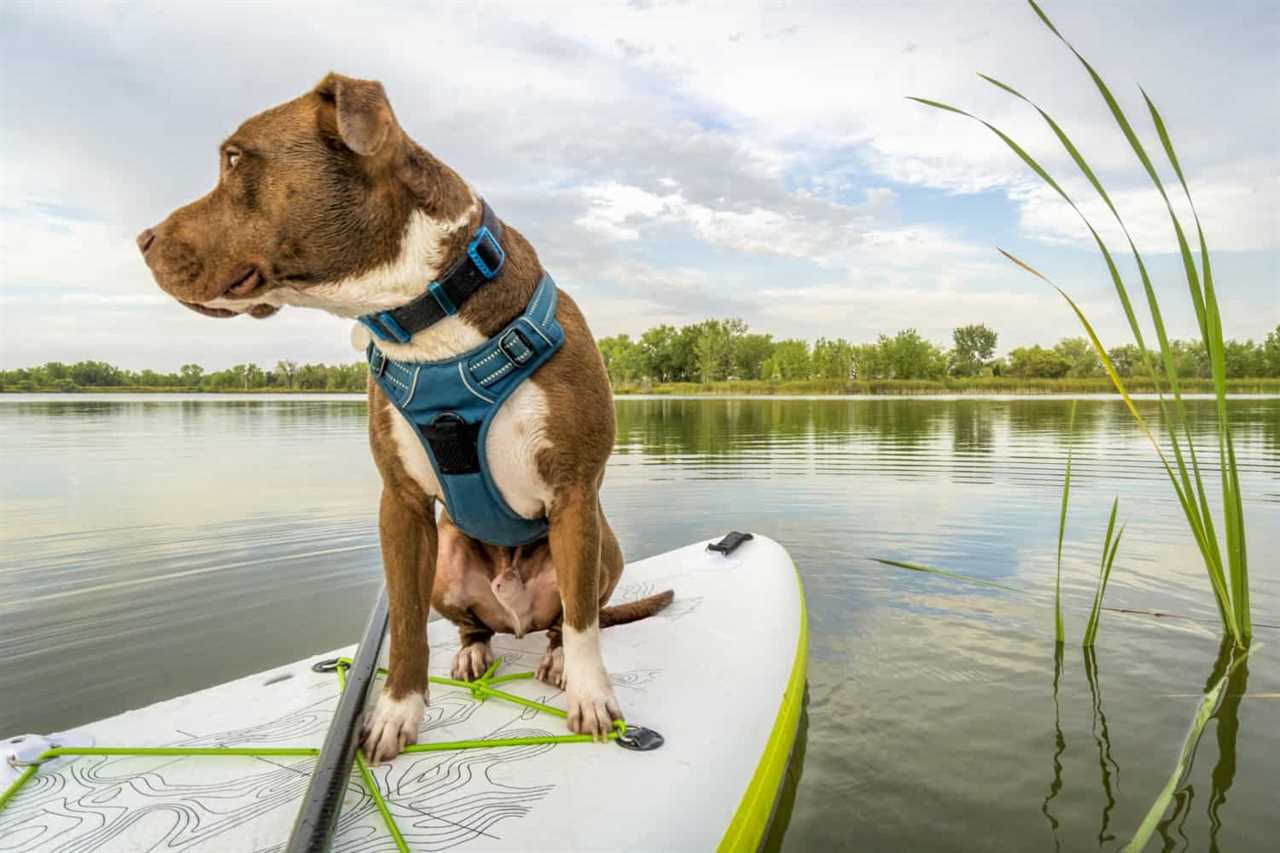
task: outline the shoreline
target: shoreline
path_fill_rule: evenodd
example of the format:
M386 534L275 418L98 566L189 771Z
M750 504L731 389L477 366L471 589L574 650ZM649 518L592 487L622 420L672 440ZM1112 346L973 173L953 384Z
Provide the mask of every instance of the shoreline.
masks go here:
M612 389L615 397L707 398L726 397L774 398L797 397L904 397L945 395L970 397L1091 395L1119 397L1118 393L1105 376L1076 379L1023 379L986 377L978 379L844 381L840 380L805 380L774 382L753 380L689 383L620 384ZM114 386L79 386L72 388L2 386L0 394L43 394L73 396L81 394L217 395L222 394L277 396L343 394L364 396L366 389L286 388L206 388L186 386ZM1226 383L1228 396L1271 395L1280 394L1280 378L1229 379ZM1214 394L1213 381L1208 379L1182 379L1180 391L1185 394ZM1150 381L1130 379L1125 385L1130 394L1155 394L1156 388Z

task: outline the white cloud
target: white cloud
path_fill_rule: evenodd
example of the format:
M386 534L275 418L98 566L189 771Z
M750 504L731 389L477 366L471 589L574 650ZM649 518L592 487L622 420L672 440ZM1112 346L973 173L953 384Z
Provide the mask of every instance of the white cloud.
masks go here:
M1211 250L1222 251L1280 250L1280 174L1266 174L1265 164L1249 163L1230 174L1193 180L1190 188ZM1107 191L1141 252L1178 253L1176 235L1164 200L1150 183L1141 187ZM1025 235L1045 241L1091 247L1095 245L1079 216L1050 188L1040 187L1017 196L1020 206L1020 228ZM1065 188L1113 251L1127 248L1127 242L1109 209L1083 179L1063 182ZM1174 178L1164 184L1175 213L1195 251L1195 222L1182 190Z

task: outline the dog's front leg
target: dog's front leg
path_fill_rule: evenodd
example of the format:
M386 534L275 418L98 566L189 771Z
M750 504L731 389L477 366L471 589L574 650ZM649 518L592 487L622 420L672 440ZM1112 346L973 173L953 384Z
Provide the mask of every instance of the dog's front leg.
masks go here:
M408 744L416 742L418 726L425 712L428 665L427 620L436 565L437 531L432 505L428 502L425 509L408 504L394 489L384 486L380 505L379 530L390 612L390 661L388 678L374 710L366 721L362 738L364 753L369 761L378 763L392 759Z
M568 726L575 732L601 737L609 733L613 720L622 717L602 660L599 631L599 596L601 545L599 501L594 489L574 485L561 495L550 518L549 540L563 607L563 646L565 686L568 696Z

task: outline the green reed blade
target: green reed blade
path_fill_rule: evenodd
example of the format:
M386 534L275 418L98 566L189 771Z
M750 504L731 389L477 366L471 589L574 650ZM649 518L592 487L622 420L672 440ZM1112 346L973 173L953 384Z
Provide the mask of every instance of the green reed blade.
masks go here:
M1090 615L1082 642L1083 647L1090 648L1095 644L1096 636L1105 593L1113 565L1124 530L1123 524L1117 532L1115 526L1118 508L1118 496L1113 501L1100 561L1099 577Z
M1226 406L1224 345L1220 312L1213 287L1209 255L1202 227L1164 121L1144 90L1142 94L1165 153L1183 189L1195 221L1203 275L1203 288L1184 230L1150 158L1117 101L1098 73L1055 27L1034 0L1028 0L1034 12L1077 58L1085 68L1146 172L1165 203L1177 240L1187 283L1213 373L1217 406L1220 470L1224 500L1224 522L1232 596L1218 601L1219 607L1232 610L1231 623L1238 628L1231 633L1238 645L1246 641L1251 633L1247 603L1247 563L1244 546L1243 505L1237 489L1238 478L1232 475L1226 446L1229 427ZM1200 500L1206 531L1205 544L1213 554L1218 571L1223 572L1222 561L1206 500L1202 494ZM1204 491L1197 472L1197 487Z
M1035 0L1027 1L1040 20L1081 62L1110 111L1116 123L1164 201L1176 235L1188 287L1211 364L1218 407L1219 458L1223 492L1226 557L1224 561L1181 394L1173 352L1147 268L1123 220L1093 170L1062 128L1042 109L1012 87L984 74L983 79L1033 106L1046 121L1061 144L1112 213L1124 233L1137 264L1157 336L1166 379L1174 400L1172 412L1166 405L1123 280L1109 250L1090 221L1049 173L1010 137L990 123L957 107L924 98L910 98L920 103L964 116L984 125L1007 145L1028 167L1067 202L1084 223L1101 252L1157 394L1177 472L1169 462L1152 432L1138 413L1113 366L1084 315L1066 293L1029 265L1000 250L1012 261L1055 287L1071 306L1083 325L1111 380L1161 460L1204 561L1224 628L1238 646L1249 639L1248 582L1242 503L1229 432L1225 402L1225 361L1221 322L1203 230L1162 117L1144 90L1143 95L1165 152L1179 180L1195 218L1203 275L1203 287L1184 231L1152 161L1120 105L1099 74L1053 24ZM1184 459L1179 432L1187 443Z
M1212 549L1206 540L1206 531L1195 523L1197 511L1192 497L1185 494L1180 487L1176 476L1154 435L1134 404L1111 360L1085 315L1069 295L1037 269L1002 249L997 249L1001 254L1021 268L1050 285L1063 297L1076 315L1113 385L1120 394L1130 413L1154 448L1174 489L1202 555L1224 626L1238 646L1242 641L1230 602L1224 571L1220 560L1215 560L1216 541Z
M1038 105L1012 87L988 75L978 74L981 78L1029 104L1042 116L1069 155L1109 208L1125 236L1137 264L1160 347L1166 377L1175 401L1172 417L1161 393L1159 381L1149 355L1126 288L1108 249L1089 220L1071 198L1054 182L1049 183L1067 202L1087 227L1101 251L1150 379L1156 387L1157 396L1184 492L1191 494L1193 490L1177 435L1178 427L1186 434L1195 478L1195 492L1200 500L1199 512L1187 518L1194 528L1213 525L1207 507L1207 499L1187 422L1172 352L1157 298L1144 262L1122 218L1086 160L1058 123ZM1204 538L1216 551L1216 534ZM1037 175L1044 171L1037 168Z
M1158 340L1166 377L1174 397L1172 416L1161 391L1160 382L1146 345L1126 288L1107 250L1089 220L1070 198L1066 199L1100 245L1116 290L1148 376L1154 386L1184 491L1189 494L1193 491L1177 435L1179 427L1186 435L1203 511L1207 516L1207 503L1187 422L1171 348L1157 299L1144 261L1125 223L1099 180L1081 153L1058 123L1036 103L1012 87L988 75L978 74L981 78L1020 99L1035 109L1046 122L1069 155L1109 209L1125 237L1137 265ZM1193 525L1204 526L1200 519L1189 519Z
M1167 157L1178 179L1194 218L1199 245L1204 286L1204 299L1208 334L1205 343L1210 356L1217 407L1217 421L1228 559L1233 604L1237 621L1246 640L1252 634L1249 612L1247 567L1242 504L1225 402L1225 347L1221 327L1221 317L1214 287L1210 261L1202 226L1166 126L1155 104L1143 89L1142 94Z
M1164 120L1146 91L1142 89L1142 94L1165 153L1178 179L1194 219L1199 246L1204 289L1205 321L1208 332L1205 339L1206 348L1209 352L1215 389L1225 523L1232 598L1236 619L1246 640L1251 636L1251 625L1248 586L1247 555L1244 532L1243 507L1226 406L1225 371L1225 345L1221 325L1221 315L1214 287L1209 254L1201 223Z
M1216 684L1206 693L1196 711L1172 773L1130 841L1121 849L1121 853L1138 853L1144 849L1150 840L1161 818L1173 800L1177 786L1186 773L1192 759L1201 734L1217 708L1232 672L1245 661L1252 652L1260 648L1259 644L1243 651L1232 661Z
M1061 581L1062 555L1070 487L1075 415L1078 401L1073 400L1070 412L1068 428L1068 450L1063 483L1057 543L1055 590L1054 606L1055 644L1061 646L1064 642L1064 632L1061 602Z
M956 580L1000 589L1016 593L1023 592L1016 588L984 579L953 572L930 566L885 558L871 557L875 561L882 564L918 572L932 574Z

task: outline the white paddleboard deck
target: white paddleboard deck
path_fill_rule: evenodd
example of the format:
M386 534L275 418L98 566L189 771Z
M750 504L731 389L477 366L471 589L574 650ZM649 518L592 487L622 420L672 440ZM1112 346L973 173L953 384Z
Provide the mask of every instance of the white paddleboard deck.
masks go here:
M797 666L803 679L804 602L792 562L780 545L759 535L727 556L708 551L704 542L628 565L612 604L673 588L676 600L658 617L602 630L602 651L627 722L660 732L666 744L653 752L632 752L613 744L559 744L408 754L372 771L411 850L711 850L723 841L767 749L778 752L780 712L793 701ZM0 813L0 851L282 851L315 760L305 757L163 757L83 756L41 769ZM339 696L335 675L312 672L311 663L354 651L350 647L80 727L96 746L320 746ZM566 734L563 720L496 699L480 702L463 689L433 684L418 742ZM332 848L343 853L380 853L396 850L368 794L353 773ZM546 648L544 633L519 639L499 634L492 644L505 672L534 670ZM445 620L430 623L431 674L447 676L458 645L457 631ZM499 688L564 709L563 692L530 679L501 684Z

